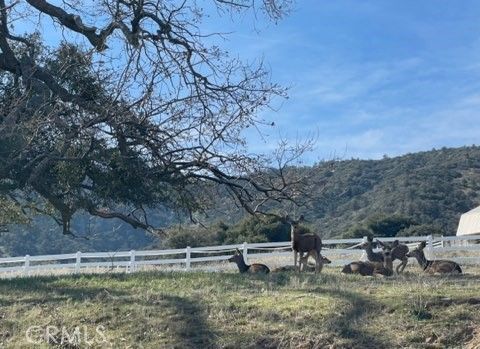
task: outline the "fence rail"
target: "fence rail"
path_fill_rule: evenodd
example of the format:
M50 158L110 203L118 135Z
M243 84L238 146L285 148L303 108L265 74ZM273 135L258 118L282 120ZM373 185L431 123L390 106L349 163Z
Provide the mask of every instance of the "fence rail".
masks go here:
M68 272L78 273L96 268L125 268L125 272L133 272L144 266L167 265L178 265L185 270L190 270L193 264L225 261L231 256L233 251L238 248L243 251L244 258L247 263L249 258L259 258L291 256L291 241L284 242L250 243L202 247L187 247L183 249L106 252L79 252L68 254L14 257L0 258L0 274L23 275L27 276L37 271L46 272L61 269ZM480 235L440 237L428 236L417 237L379 238L384 242L391 242L397 239L413 248L420 241L427 241L426 251L428 259L435 259L446 253L454 254L448 258L463 264L467 263L480 265ZM365 259L365 255L359 246L367 237L356 239L337 239L323 240L322 254L332 259L332 265L339 265L354 260Z

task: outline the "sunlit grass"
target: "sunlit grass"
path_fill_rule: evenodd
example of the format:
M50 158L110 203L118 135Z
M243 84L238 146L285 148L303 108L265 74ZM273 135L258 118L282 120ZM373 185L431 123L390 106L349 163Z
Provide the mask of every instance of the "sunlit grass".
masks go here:
M29 346L24 335L29 326L85 327L89 333L95 333L96 326L103 325L108 343L87 345L83 343L73 347L152 348L380 348L424 348L463 347L473 336L475 325L480 323L480 307L475 300L479 297L480 271L467 268L467 275L456 277L434 277L421 274L417 269L409 268L407 274L390 278L366 278L341 274L338 268L326 268L321 275L288 273L281 273L261 276L232 273L176 272L150 272L131 274L87 275L0 280L0 348L41 348L43 345ZM43 348L55 347L44 342Z

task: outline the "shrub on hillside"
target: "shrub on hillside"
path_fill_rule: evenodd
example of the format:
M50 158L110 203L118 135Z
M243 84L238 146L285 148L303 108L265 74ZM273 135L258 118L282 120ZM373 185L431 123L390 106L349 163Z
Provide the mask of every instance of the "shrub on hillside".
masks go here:
M253 243L258 242L269 242L288 241L290 238L290 226L280 218L276 217L266 217L248 216L233 226L229 226L222 222L213 225L209 227L204 227L195 225L187 226L183 225L175 227L167 231L167 238L163 240L162 246L170 248L183 248L187 246L193 247L214 245L233 244L247 242ZM303 227L304 232L309 232L309 229Z
M196 225L185 226L187 225L180 225L171 228L166 233L167 237L163 240L161 244L163 248L171 248L175 249L180 248L185 248L186 246L195 247L209 246L221 244L221 228L215 229L210 229Z
M367 223L368 229L372 232L374 236L393 237L397 235L401 231L410 227L416 224L412 218L399 215L394 215L390 216L383 216L371 218Z
M351 229L342 235L342 238L348 239L361 238L368 236L373 237L373 234L371 230L367 228L363 227L358 227L358 226Z
M397 236L418 236L439 235L444 235L444 231L436 226L427 224L422 224L424 225L417 225L411 226L408 228L404 229L397 234Z

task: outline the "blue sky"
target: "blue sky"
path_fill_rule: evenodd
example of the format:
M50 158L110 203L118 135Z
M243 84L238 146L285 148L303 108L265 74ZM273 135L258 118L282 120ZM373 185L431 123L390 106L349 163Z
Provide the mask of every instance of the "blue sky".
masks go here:
M372 1L342 0L336 1L298 0L290 16L275 25L260 18L252 29L252 18L245 15L241 21L218 23L223 31L233 31L227 44L232 54L248 60L260 57L270 66L273 80L290 88L288 100L276 101L279 112L266 111L262 117L275 122L276 126L265 131L269 134L264 140L256 134L248 134L251 151L263 150L281 136L294 140L312 135L317 137L316 150L306 161L313 161L338 157L381 158L384 154L392 156L435 148L478 144L480 133L480 1L429 0L413 1Z
M212 32L232 32L219 44L228 49L232 56L251 61L262 58L270 68L273 81L289 88L289 99L275 101L274 106L277 111L263 110L261 117L275 122L275 127L263 129L262 136L252 130L246 134L251 152L263 152L274 147L281 136L293 142L311 137L316 137L316 150L304 159L309 162L336 157L374 159L436 148L479 144L480 130L480 0L393 0L337 0L333 1L297 0L291 15L274 25L259 14L256 19L246 13L233 21L227 14L221 19L215 14L201 26L204 34ZM49 41L61 38L59 31L47 26ZM212 6L212 0L206 0L204 4Z

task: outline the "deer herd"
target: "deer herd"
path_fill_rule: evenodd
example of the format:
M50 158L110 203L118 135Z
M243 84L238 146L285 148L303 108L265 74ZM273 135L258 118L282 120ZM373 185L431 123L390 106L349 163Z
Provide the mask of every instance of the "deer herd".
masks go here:
M399 274L403 272L408 262L409 257L415 258L424 272L430 274L461 274L462 270L459 264L453 261L445 260L428 260L425 256L424 250L426 246L425 241L421 242L416 248L410 251L408 246L396 240L391 244L384 243L377 239L376 244L381 247L381 252L375 252L373 238L369 237L366 241L359 245L365 251L368 261L355 261L345 265L342 269L342 273L347 274L356 274L364 276L390 276L394 275L393 261L399 260L400 262L395 269L395 273ZM290 271L304 271L313 269L317 273L321 272L324 264L331 264L329 259L321 255L322 245L321 238L316 234L309 232L300 225L305 220L302 215L297 221L285 216L285 222L289 224L291 228L291 238L292 248L294 255L294 265L281 267L274 270L275 272ZM270 269L266 265L258 263L247 265L241 253L237 248L235 253L228 261L236 263L240 273L269 273ZM312 268L307 262L311 256L315 261L315 266Z

